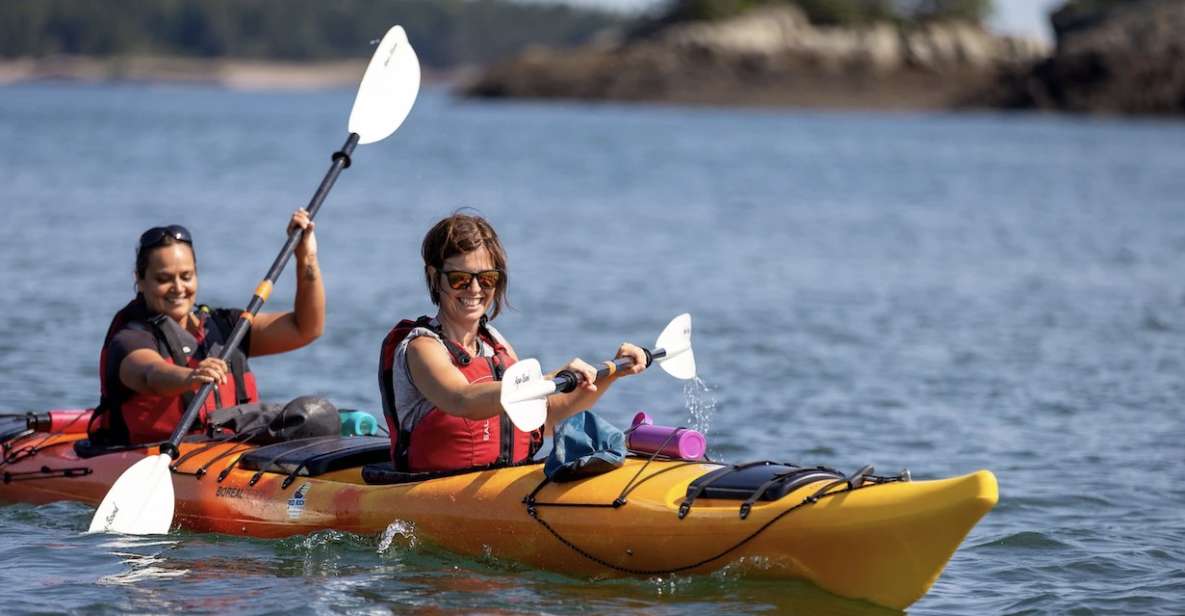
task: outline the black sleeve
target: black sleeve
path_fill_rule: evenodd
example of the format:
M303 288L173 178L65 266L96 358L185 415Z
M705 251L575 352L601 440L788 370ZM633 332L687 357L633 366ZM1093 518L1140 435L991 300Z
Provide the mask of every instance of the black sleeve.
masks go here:
M134 351L145 348L156 351L157 347L155 339L149 331L132 328L125 328L114 335L109 347L109 357L119 356L121 360Z
M158 351L156 342L153 336L149 331L133 328L124 328L114 335L107 349L105 368L107 372L106 379L108 383L121 383L119 375L121 362L133 352L142 349L148 349Z

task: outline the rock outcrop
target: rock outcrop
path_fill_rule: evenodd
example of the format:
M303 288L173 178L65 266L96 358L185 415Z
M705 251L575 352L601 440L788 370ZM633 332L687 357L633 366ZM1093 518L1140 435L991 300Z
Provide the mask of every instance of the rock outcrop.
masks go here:
M562 53L539 48L491 68L462 88L464 93L472 96L671 101L675 102L873 108L919 108L946 107L966 99L968 93L996 81L1001 73L1013 74L1049 53L1039 41L991 35L977 26L958 22L929 24L903 29L886 23L858 28L818 27L810 24L803 13L791 5L754 10L727 21L683 23L667 27L638 40L607 41Z
M1185 0L1145 0L1141 2L1128 2L1105 9L1084 9L1072 2L1053 14L1052 21L1057 37L1056 51L1052 56L1028 69L1005 75L999 85L985 93L984 100L998 106L1010 108L1035 108L1082 112L1156 114L1177 114L1185 112Z

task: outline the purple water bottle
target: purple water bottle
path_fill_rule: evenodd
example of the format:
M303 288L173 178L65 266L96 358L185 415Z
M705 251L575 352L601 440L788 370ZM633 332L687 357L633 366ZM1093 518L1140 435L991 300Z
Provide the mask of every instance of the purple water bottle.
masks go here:
M666 457L689 460L701 460L706 450L706 438L700 433L692 429L655 426L647 413L640 411L634 417L628 436L627 449L632 452L645 455L658 454Z

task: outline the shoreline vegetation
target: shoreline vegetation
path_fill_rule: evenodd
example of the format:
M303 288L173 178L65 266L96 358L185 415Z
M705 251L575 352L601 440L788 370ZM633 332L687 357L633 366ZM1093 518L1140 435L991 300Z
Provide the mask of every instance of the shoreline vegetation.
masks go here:
M352 87L362 75L370 23L405 23L424 64L425 78L467 97L589 100L743 106L907 110L997 109L1164 115L1185 113L1185 75L1178 59L1185 56L1185 0L1069 0L1050 15L1057 44L991 34L983 27L992 0L676 0L661 14L634 18L571 7L490 0L342 0L337 7L305 0L134 2L118 22L104 21L69 0L9 0L0 13L0 85L43 81L192 83L248 90Z
M90 84L149 83L213 86L237 90L314 90L357 87L366 67L365 59L349 59L295 62L291 61L226 58L203 58L168 56L133 56L101 57L59 55L41 58L0 59L0 87L17 84L67 82ZM422 78L425 83L447 87L473 78L476 68L437 69L422 67Z
M558 49L580 45L599 32L625 24L625 16L563 5L499 0L189 0L116 0L100 3L77 0L5 0L0 3L0 84L45 80L114 81L169 81L223 85L239 88L311 88L356 86L376 43L390 25L403 24L428 79L446 80L476 67L517 55L528 47L541 45Z
M282 90L323 89L355 86L366 67L356 60L305 62L290 62L238 59L209 59L186 57L138 56L108 58L64 55L41 58L24 58L0 61L0 86L21 83L66 81L84 83L163 83L208 85L244 90Z

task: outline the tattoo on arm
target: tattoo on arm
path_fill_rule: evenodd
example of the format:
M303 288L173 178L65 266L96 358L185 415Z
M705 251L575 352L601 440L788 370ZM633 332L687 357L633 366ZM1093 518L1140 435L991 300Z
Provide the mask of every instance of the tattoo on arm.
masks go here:
M304 280L308 282L313 282L317 280L317 269L315 265L311 264L307 264L304 269L303 276Z

